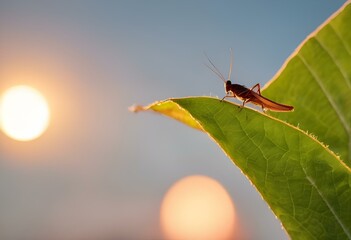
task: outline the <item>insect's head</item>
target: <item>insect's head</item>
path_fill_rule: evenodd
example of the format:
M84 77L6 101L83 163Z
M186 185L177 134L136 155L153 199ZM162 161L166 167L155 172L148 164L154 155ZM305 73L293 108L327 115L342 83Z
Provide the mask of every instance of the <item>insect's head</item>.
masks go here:
M224 85L225 89L226 94L227 93L231 91L231 86L232 84L230 80L227 80Z

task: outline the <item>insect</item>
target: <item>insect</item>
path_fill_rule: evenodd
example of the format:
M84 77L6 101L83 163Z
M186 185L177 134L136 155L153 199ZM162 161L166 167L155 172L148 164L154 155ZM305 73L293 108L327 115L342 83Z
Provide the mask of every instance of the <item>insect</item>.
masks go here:
M227 81L225 78L207 55L205 54L211 66L206 64L206 66L220 78L224 83L225 90L226 94L220 101L222 101L226 98L231 97L236 98L243 101L242 106L243 108L245 104L250 102L254 104L262 107L262 111L264 112L268 110L279 112L289 112L294 110L295 107L275 102L261 95L259 82L250 89L242 85L238 84L233 84L230 80L232 70L233 60L233 55L231 50L231 59L229 72Z

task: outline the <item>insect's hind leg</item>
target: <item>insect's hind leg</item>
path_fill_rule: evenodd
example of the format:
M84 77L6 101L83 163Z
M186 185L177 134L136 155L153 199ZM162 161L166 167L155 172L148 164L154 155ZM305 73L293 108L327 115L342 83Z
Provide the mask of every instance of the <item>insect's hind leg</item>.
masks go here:
M260 89L260 85L258 82L257 84L253 86L250 90L252 91L256 88L257 88L257 92L260 96L261 94Z

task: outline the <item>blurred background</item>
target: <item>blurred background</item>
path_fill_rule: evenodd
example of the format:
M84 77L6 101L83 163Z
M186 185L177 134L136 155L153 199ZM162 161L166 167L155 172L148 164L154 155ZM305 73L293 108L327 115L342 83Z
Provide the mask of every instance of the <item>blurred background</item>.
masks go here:
M235 227L228 236L234 239L288 239L278 220L251 184L207 135L184 126L177 122L151 113L132 114L127 108L134 104L146 104L171 97L200 96L224 96L223 84L204 64L207 60L203 53L207 53L226 77L229 65L229 47L234 51L233 81L249 86L259 83L263 86L279 69L285 60L303 40L333 13L343 5L344 1L302 1L114 1L110 0L96 1L34 1L0 0L0 92L18 84L25 84L40 91L49 104L51 114L48 128L38 139L23 142L12 139L0 132L0 239L162 239L166 237L160 212L170 187L185 177L196 175L206 176L220 184L234 206L226 209L235 217Z

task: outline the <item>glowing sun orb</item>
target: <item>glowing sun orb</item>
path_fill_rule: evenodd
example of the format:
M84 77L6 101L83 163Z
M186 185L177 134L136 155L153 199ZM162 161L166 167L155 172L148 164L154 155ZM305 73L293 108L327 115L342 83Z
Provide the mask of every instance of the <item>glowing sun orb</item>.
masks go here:
M47 102L40 92L28 86L21 85L19 86L15 86L5 91L1 98L0 105L0 127L5 134L14 139L20 141L27 141L32 140L40 136L46 129L49 123L49 108Z
M178 181L169 189L164 198L161 206L160 217L161 226L166 239L172 239L213 240L233 239L234 235L235 215L234 205L229 195L222 185L215 180L205 176L197 176L186 177Z

